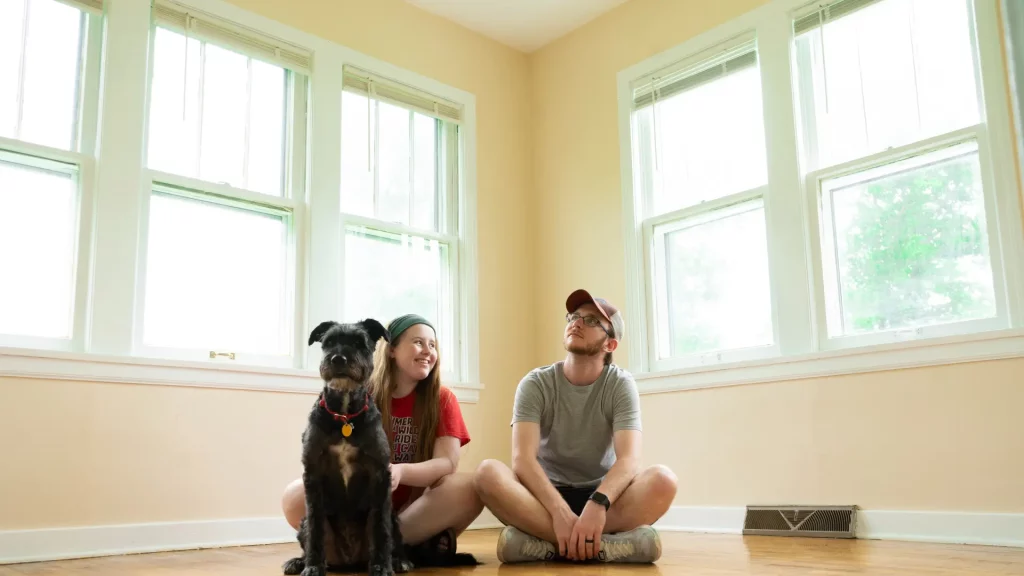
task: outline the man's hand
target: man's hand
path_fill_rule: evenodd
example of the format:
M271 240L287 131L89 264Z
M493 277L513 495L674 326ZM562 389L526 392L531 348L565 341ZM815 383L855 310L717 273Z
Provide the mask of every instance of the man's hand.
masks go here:
M574 560L591 560L597 557L600 550L601 538L606 521L606 511L604 507L590 500L586 505L573 530L570 542L570 549L575 552Z
M567 505L561 508L558 513L552 517L553 527L557 538L559 553L562 557L567 557L574 559L575 551L570 546L570 539L573 534L579 519Z
M404 464L394 464L389 466L391 473L391 482L390 491L394 492L401 483L401 477Z

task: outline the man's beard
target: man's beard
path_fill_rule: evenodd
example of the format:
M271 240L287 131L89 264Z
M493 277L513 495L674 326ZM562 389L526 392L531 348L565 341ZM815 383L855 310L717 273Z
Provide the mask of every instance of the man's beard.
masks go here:
M565 349L570 353L583 356L597 356L603 354L604 339L589 346L578 344L573 344L565 343Z

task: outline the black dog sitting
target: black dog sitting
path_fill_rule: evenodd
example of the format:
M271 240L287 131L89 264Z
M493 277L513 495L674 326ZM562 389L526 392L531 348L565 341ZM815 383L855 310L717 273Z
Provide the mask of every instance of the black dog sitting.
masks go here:
M285 575L323 576L328 567L325 547L330 546L332 571L362 571L367 565L372 576L389 576L413 567L406 558L396 515L391 502L390 449L381 422L381 415L370 396L367 386L373 367L373 353L378 339L389 337L386 330L377 320L367 319L355 324L322 323L309 335L309 345L320 341L322 349L320 372L325 386L309 414L308 425L302 436L303 479L307 512L297 536L305 555L287 561L283 567Z

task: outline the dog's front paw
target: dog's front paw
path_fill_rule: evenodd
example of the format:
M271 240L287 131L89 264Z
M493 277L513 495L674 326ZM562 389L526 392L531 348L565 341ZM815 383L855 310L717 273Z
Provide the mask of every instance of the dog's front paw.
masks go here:
M370 566L370 570L369 572L370 576L394 576L394 572L391 566L389 565L374 564Z
M318 566L306 566L302 572L301 571L301 576L325 576L325 568Z
M296 557L285 562L283 566L283 572L287 575L296 575L301 573L305 567L304 557Z
M414 564L410 561L408 559L392 558L392 568L395 573L404 573L408 572L414 568Z

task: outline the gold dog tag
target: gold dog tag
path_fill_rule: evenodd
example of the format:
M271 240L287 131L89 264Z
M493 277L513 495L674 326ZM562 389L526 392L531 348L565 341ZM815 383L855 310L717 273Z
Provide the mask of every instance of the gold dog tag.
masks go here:
M352 433L354 428L350 423L345 423L342 428L342 435L347 438L347 437L351 436Z

